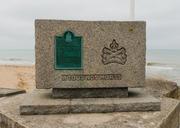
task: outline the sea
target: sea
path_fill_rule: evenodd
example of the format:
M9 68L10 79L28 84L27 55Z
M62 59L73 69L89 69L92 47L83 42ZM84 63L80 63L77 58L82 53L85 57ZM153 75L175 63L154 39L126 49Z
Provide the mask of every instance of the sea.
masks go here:
M0 52L0 65L31 65L35 64L35 51L32 49L1 49Z
M180 49L167 49L159 50L155 49L157 50L152 49L154 50L147 50L146 55L146 76L149 77L153 77L157 78L170 80L176 82L180 87Z
M146 76L149 77L153 77L163 79L171 80L177 82L179 86L180 84L180 49L176 50L164 49L152 49L146 51ZM35 53L33 49L2 49L4 50L0 50L0 65L34 65L35 63Z

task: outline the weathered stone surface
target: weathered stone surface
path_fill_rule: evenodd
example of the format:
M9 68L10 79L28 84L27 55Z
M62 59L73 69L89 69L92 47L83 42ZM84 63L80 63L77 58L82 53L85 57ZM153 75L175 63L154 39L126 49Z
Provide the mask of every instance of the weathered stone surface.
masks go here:
M90 128L178 128L179 124L178 120L179 116L178 115L180 106L179 104L179 100L174 99L165 97L161 98L161 111L153 112L125 112L109 113L77 114L71 114L49 115L38 115L30 116L32 115L25 116L19 115L19 106L25 99L28 94L22 94L12 97L0 98L0 128L3 123L6 127L5 128L42 128L79 128L85 128L83 127ZM158 96L156 93L160 92L164 90L162 95L173 89L171 83L166 81L167 82L161 82L161 80L152 81L146 83L146 86L152 87L151 91L147 90L153 95ZM165 84L164 88L159 84ZM154 86L157 85L158 89ZM161 90L159 90L160 86Z
M128 22L122 21L74 21L52 20L36 20L35 24L36 44L36 84L37 88L41 89L46 88L87 88L120 87L140 87L144 86L145 74L145 41L146 27L145 22L139 21ZM83 65L81 70L55 70L55 53L54 48L56 35L62 35L67 30L71 31L77 36L81 36L83 41L82 46L82 63Z
M161 111L153 112L128 112L106 113L102 113L96 114L98 113L88 114L71 114L49 115L38 115L30 116L32 115L24 116L20 115L19 112L19 103L20 105L23 101L25 96L27 96L23 94L13 97L8 98L1 100L0 101L0 122L3 122L9 128L21 128L19 127L26 128L53 128L85 128L83 127L90 128L106 128L104 127L113 128L176 128L178 125L178 115L173 112L179 112L179 101L177 100L172 99L168 98L163 98L161 101L161 107L162 105ZM165 127L160 127L163 126Z
M24 93L27 91L20 89L14 89L4 88L0 88L0 97L3 97L13 95Z
M121 98L128 97L128 88L126 87L122 88L75 88L71 89L67 88L68 89L63 88L59 89L60 88L53 88L52 95L55 98L66 98L64 99L71 98Z
M146 82L146 90L150 93L154 95L156 97L164 96L172 98L176 98L177 100L178 96L178 87L177 83L170 81L160 79L156 79L152 78L151 79L147 79Z
M50 97L51 91L52 90L38 90L31 94L27 96L26 100L25 101L20 107L20 113L25 115L38 114L48 114L69 113L97 113L118 112L123 112L130 111L128 112L135 111L156 111L160 110L160 101L157 99L151 96L146 94L142 89L136 88L138 89L130 89L129 92L129 97L127 98L91 98L71 99L54 99Z

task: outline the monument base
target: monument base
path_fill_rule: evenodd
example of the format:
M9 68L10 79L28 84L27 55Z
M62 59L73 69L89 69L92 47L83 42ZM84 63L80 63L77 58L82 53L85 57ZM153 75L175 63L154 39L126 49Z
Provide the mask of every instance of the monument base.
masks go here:
M122 88L66 88L68 89L64 88L53 88L52 93L52 97L55 98L69 99L70 98L123 98L128 97L128 88L126 87Z
M51 90L37 90L30 94L25 97L26 100L23 101L25 101L20 107L20 114L25 115L33 115L38 114L36 115L51 114L56 114L77 113L99 113L118 112L122 112L143 111L159 111L160 109L160 100L155 98L151 96L146 92L142 89L138 88L132 88L134 89L129 89L128 96L129 94L128 98L90 98L70 99L53 99L52 97Z

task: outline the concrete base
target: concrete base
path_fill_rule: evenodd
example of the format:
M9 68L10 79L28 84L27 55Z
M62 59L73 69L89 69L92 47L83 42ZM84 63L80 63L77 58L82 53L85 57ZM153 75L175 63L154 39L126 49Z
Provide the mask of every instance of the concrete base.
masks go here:
M143 111L159 111L160 109L160 101L157 99L149 95L142 89L136 88L133 89L129 89L129 97L127 98L91 98L71 99L53 99L51 95L51 91L49 90L37 90L31 94L27 96L26 100L25 101L20 107L20 114L24 115L43 114L52 114L73 113L97 113L118 112L122 112Z
M0 97L3 97L13 95L24 93L27 91L20 89L14 89L4 88L0 88Z
M53 88L52 92L52 96L55 98L69 99L70 98L121 98L128 97L128 88L126 87L122 88L67 88L69 89L63 88Z
M29 100L28 93L7 97L0 98L0 128L179 128L179 119L180 105L179 100L170 98L173 97L178 97L178 88L176 84L167 81L157 80L151 79L153 80L147 80L146 83L145 90L150 93L154 96L158 98L160 97L161 103L161 111L141 112L126 112L104 113L94 113L88 114L90 113L69 114L49 115L43 116L45 115L19 115L19 107L25 100ZM169 98L165 97L168 96ZM48 91L51 92L51 90Z

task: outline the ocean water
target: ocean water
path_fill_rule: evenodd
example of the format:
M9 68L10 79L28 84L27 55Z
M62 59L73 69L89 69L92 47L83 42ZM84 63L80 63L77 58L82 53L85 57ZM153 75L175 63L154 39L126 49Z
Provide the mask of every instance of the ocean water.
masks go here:
M22 50L18 49L12 50L6 49L8 50L2 49L4 50L0 50L0 64L3 65L33 65L35 62L35 54L34 50L24 49L23 50L21 49Z
M168 50L147 50L146 55L147 64L146 69L146 76L149 77L154 77L158 78L171 80L177 82L180 86L180 49L178 50L170 50L166 49ZM0 50L0 65L33 65L35 62L35 55L34 50L27 50L23 49L25 50Z
M165 49L167 50L147 50L146 58L147 58L146 75L148 77L152 77L164 79L167 79L178 83L179 87L180 85L180 49L178 50L171 50Z

